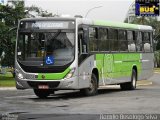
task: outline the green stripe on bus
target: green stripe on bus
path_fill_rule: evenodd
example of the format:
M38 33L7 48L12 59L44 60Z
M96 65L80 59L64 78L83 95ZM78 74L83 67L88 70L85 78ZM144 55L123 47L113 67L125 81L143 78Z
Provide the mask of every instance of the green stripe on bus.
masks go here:
M93 24L96 25L104 26L113 27L121 28L134 29L139 29L138 25L125 23L115 22L108 21L100 20L97 20L93 21Z
M68 73L70 72L70 68L67 68L64 72L60 73L40 73L38 74L38 78L36 79L41 80L59 80L64 78L67 74Z
M140 61L140 53L120 53L116 54L116 53L114 54L96 54L96 67L97 67L100 74L99 73L99 78L102 79L102 77L106 79L107 78L114 78L127 77L131 76L132 71L132 67L135 66L137 67L138 73L139 74L140 74L142 69L142 65Z

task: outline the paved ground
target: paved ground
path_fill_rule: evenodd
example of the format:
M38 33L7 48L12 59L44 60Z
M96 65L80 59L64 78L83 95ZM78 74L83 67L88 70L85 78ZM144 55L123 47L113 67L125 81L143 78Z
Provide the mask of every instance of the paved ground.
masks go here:
M144 113L142 114L151 113L160 113L160 103L159 105L160 97L160 75L159 73L155 73L153 77L149 79L154 83L149 85L139 86L138 85L137 90L131 91L121 91L119 87L109 87L104 89L100 89L98 94L97 96L87 97L80 95L78 91L68 91L64 93L64 91L56 92L56 95L52 96L47 99L40 99L38 98L34 95L32 90L24 90L24 91L12 89L8 90L0 90L0 113L4 115L9 113L16 114L20 114L24 113L29 114L52 114L56 113L67 114L107 114L112 113L110 114L121 113L132 113L137 114Z

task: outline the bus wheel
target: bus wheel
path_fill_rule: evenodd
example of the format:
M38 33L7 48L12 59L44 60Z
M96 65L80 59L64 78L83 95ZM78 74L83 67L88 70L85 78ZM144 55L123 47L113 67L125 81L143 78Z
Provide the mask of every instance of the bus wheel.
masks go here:
M42 98L46 98L50 95L50 91L48 90L35 89L34 88L34 92L37 97Z
M97 80L98 81L96 76L93 72L92 74L90 83L90 87L86 89L82 89L81 91L84 95L88 96L92 96L97 94L98 86Z
M124 83L120 84L121 89L124 90L132 90L136 89L137 78L137 74L135 70L133 69L132 71L131 82Z

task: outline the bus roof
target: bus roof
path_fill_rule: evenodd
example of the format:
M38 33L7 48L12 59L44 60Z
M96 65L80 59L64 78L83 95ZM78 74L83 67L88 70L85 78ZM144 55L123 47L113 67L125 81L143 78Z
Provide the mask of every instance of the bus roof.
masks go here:
M35 19L35 21L48 20L75 20L77 18L71 18L57 17L39 17L35 18L25 18L20 20L23 21L34 21Z
M125 23L119 22L115 22L103 20L93 20L86 18L75 18L71 17L73 18L69 17L70 18L62 17L43 17L41 18L27 18L20 20L23 21L29 21L38 20L36 21L43 20L77 20L79 24L83 24L92 25L101 26L112 27L119 28L132 29L143 30L147 30L151 31L153 30L151 26L144 25L132 24Z
M93 24L96 25L105 26L112 27L121 28L132 29L147 30L153 30L151 26L143 25L130 24L126 23L118 22L107 21L101 20L93 20Z

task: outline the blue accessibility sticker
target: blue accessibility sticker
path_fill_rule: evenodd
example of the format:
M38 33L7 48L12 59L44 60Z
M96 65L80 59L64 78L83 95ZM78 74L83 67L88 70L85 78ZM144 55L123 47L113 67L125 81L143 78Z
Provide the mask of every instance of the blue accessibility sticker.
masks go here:
M47 65L51 65L54 64L54 58L51 54L50 56L46 56L45 61L45 62Z

